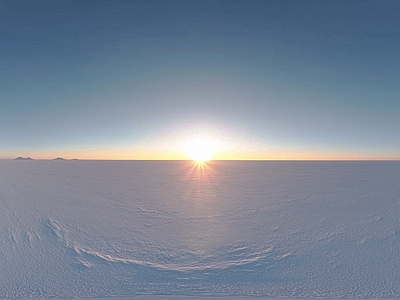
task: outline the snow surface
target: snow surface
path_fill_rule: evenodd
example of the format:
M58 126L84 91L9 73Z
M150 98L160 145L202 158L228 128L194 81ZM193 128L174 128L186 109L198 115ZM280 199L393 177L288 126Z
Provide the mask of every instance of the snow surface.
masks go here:
M0 160L0 298L107 297L133 297L159 299L157 295L206 297L233 296L356 298L400 298L400 162L213 162L203 169L195 168L192 163L181 161L29 161Z

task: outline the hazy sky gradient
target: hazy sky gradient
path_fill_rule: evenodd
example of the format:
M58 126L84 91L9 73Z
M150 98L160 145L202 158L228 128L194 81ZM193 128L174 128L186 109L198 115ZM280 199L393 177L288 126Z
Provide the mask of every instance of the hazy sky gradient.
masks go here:
M0 7L0 157L30 156L40 158L66 157L122 159L185 158L180 143L193 136L205 136L219 142L219 158L264 159L356 159L400 159L400 2L396 0L354 1L296 1L232 1L122 1L2 0Z

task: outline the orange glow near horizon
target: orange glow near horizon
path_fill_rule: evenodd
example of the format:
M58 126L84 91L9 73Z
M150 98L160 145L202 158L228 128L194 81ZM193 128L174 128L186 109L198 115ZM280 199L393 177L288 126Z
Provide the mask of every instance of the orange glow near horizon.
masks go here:
M17 157L30 157L33 159L52 159L59 157L66 159L99 160L194 160L199 166L203 162L208 162L214 160L400 160L400 155L393 153L387 153L380 155L376 153L370 153L359 151L343 152L323 151L319 152L303 151L290 151L286 150L262 151L220 151L208 159L195 159L188 157L187 153L180 151L163 151L151 149L135 150L123 148L117 149L85 149L79 150L65 149L42 151L14 151L0 152L0 159L13 159Z

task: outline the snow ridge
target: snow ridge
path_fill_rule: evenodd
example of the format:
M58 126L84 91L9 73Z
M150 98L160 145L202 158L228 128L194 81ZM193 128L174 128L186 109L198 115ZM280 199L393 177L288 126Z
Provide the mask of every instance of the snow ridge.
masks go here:
M221 269L225 269L236 266L240 266L256 262L268 258L278 260L288 257L291 253L286 253L281 255L277 255L272 247L265 249L255 251L246 246L237 246L226 249L221 249L216 251L217 259L213 257L207 257L205 258L197 257L191 253L187 255L192 258L201 260L194 260L185 265L174 263L160 263L132 258L122 257L115 255L104 253L101 251L79 245L80 244L70 239L70 234L66 226L61 225L60 222L53 219L49 219L44 222L46 227L49 229L59 244L73 252L78 260L86 267L93 267L94 263L99 260L112 263L117 263L130 264L148 267L163 270L187 272L190 271L201 271ZM180 253L181 256L185 256L185 254Z

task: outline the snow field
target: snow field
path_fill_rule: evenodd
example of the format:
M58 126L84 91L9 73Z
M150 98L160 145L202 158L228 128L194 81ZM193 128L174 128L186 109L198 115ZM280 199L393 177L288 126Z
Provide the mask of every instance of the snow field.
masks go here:
M21 161L0 160L0 298L134 297L152 299L158 295L180 297L251 297L256 296L294 298L315 297L328 298L400 298L400 162L212 162L201 170L190 162L168 161Z

